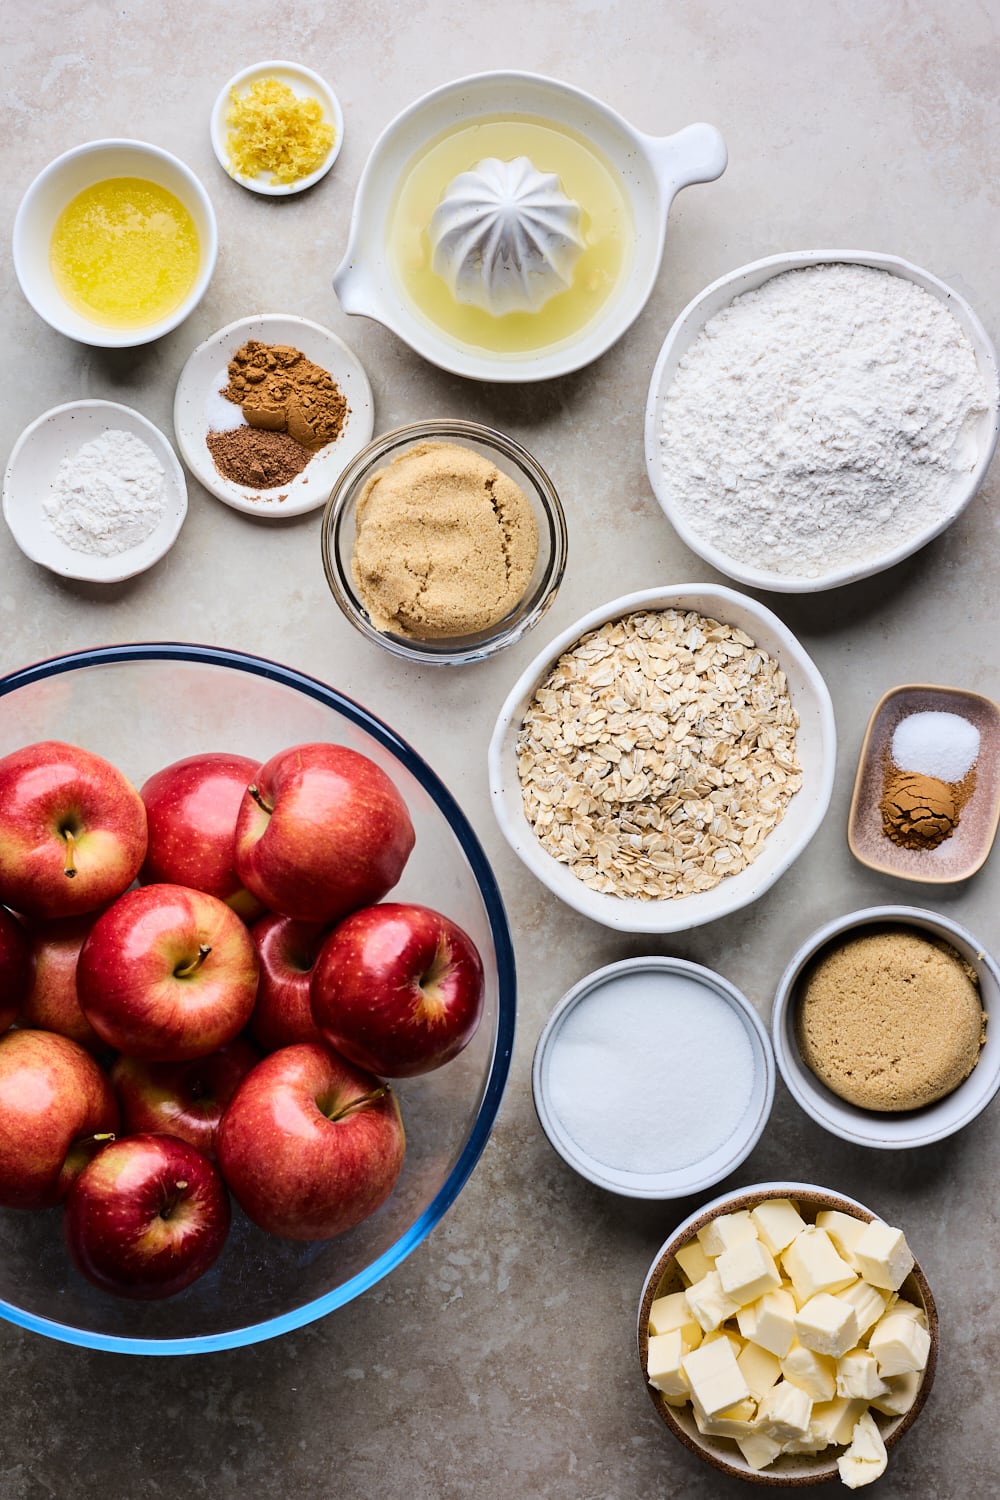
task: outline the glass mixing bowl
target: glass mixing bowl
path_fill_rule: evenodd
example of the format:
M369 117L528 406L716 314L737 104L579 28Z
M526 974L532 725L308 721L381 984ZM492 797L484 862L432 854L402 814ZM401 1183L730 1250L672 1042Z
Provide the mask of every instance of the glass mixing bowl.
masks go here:
M255 656L195 645L160 643L97 648L43 661L0 679L0 755L37 740L57 739L82 745L114 762L137 785L175 759L208 750L230 750L264 761L284 746L325 738L367 754L387 771L406 800L416 833L416 845L392 899L430 903L467 929L482 954L486 980L484 1016L476 1036L460 1056L431 1074L394 1082L407 1132L407 1155L397 1187L383 1208L353 1231L329 1241L301 1244L274 1238L253 1226L237 1208L226 1247L213 1268L186 1291L164 1301L145 1304L103 1294L74 1272L62 1243L60 1211L0 1211L0 1315L24 1327L73 1344L139 1354L188 1354L253 1343L301 1326L352 1300L396 1267L428 1234L458 1195L478 1160L498 1111L510 1065L515 1013L515 974L511 940L500 894L482 848L461 810L437 776L403 740L365 709L313 678Z

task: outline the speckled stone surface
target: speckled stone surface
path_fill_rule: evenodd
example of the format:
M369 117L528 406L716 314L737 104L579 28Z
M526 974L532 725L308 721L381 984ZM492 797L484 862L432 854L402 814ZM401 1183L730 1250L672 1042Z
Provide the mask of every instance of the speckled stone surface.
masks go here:
M922 893L853 862L844 833L857 753L874 702L893 684L927 680L1000 695L996 630L998 468L958 524L924 551L880 578L829 594L768 600L812 652L832 691L840 736L836 790L825 825L797 866L749 911L669 941L621 938L564 910L518 866L492 822L484 754L498 703L542 641L615 592L707 577L661 516L645 477L641 424L649 373L671 320L702 285L731 268L775 251L830 246L890 251L926 266L967 296L994 338L1000 331L998 178L1000 9L984 4L689 0L422 6L172 0L111 5L43 3L26 24L9 9L2 63L4 234L33 175L68 146L103 136L137 136L180 154L208 184L220 218L219 268L202 306L174 335L135 353L102 353L65 341L32 314L8 271L0 298L6 378L1 418L4 459L23 426L48 407L84 394L128 401L170 433L173 386L189 350L222 324L257 310L297 313L328 325L359 352L375 388L376 432L422 416L469 416L506 429L537 453L563 495L571 533L565 584L540 631L492 663L454 672L409 669L361 640L339 616L322 579L318 514L275 525L229 511L191 482L189 519L170 558L140 579L107 589L61 582L27 561L0 527L0 671L70 648L141 639L201 640L272 656L327 680L387 718L444 776L484 841L508 904L520 974L519 1027L511 1077L496 1129L468 1186L430 1238L361 1301L279 1341L199 1358L145 1360L67 1348L1 1323L0 1500L118 1500L352 1495L393 1500L625 1500L738 1495L746 1488L706 1470L662 1429L641 1386L633 1325L644 1274L664 1238L697 1203L640 1204L614 1199L571 1175L538 1131L529 1094L532 1047L552 1004L590 968L643 951L672 952L719 968L767 1015L778 976L794 949L823 920L868 903L925 900L1000 949L1000 853L968 885ZM724 133L731 164L718 184L688 189L673 205L663 272L641 319L597 365L546 387L475 386L428 368L383 328L339 311L329 280L344 247L354 189L375 136L401 107L447 79L496 66L550 73L596 94L651 134L705 118ZM757 1150L726 1186L793 1177L854 1195L907 1232L938 1298L942 1354L931 1403L897 1452L878 1494L936 1500L994 1494L1000 1353L996 1168L1000 1104L944 1145L899 1156L847 1147L808 1122L779 1085L773 1118ZM265 57L299 59L331 80L346 113L345 147L332 173L311 193L278 202L253 197L225 177L211 152L207 118L219 87L240 68Z

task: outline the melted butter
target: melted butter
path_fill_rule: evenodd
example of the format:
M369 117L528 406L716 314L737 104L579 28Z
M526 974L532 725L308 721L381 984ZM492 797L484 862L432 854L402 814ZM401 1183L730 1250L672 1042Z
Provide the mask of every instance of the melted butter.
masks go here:
M133 177L119 177L92 184L70 201L57 220L50 247L50 264L55 284L66 301L84 317L111 327L140 327L159 321L182 303L197 278L200 256L198 233L190 213L173 193L156 183Z
M399 286L413 309L439 332L470 348L511 355L544 349L570 340L601 313L624 281L631 263L634 235L629 205L615 170L581 138L564 129L531 117L486 117L441 136L409 164L389 216L389 254ZM563 192L580 205L584 251L578 258L570 286L546 302L539 310L511 312L498 316L476 306L459 302L431 264L432 250L427 226L450 181L488 156L505 161L527 156L538 171L557 175Z

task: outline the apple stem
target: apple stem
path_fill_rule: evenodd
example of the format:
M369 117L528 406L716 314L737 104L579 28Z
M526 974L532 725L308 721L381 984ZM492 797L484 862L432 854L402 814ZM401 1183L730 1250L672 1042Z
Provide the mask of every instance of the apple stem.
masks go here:
M197 956L188 964L177 967L174 971L174 976L182 979L190 977L198 971L211 951L211 946L206 944L200 944Z
M65 829L63 835L66 847L66 855L64 865L64 874L71 879L76 876L75 856L76 844L74 835L71 830Z
M160 1211L160 1217L165 1220L169 1220L176 1208L181 1195L188 1187L188 1180L181 1179L176 1181L174 1185L175 1192L166 1199Z
M328 1115L327 1118L334 1122L339 1121L358 1111L378 1102L390 1093L389 1085L383 1085L367 1094L354 1099Z
M248 793L261 809L269 815L273 812L273 806L269 804L262 795L256 783L251 783L248 788Z

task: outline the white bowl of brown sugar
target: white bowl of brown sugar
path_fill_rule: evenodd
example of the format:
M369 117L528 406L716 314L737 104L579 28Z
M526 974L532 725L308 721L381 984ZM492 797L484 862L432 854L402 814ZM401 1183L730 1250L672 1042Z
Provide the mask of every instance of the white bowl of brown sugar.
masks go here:
M233 509L268 518L287 518L321 508L344 467L368 444L374 425L374 402L368 378L357 356L334 333L309 320L292 315L261 314L229 324L195 349L183 367L175 392L174 423L180 453L192 474L211 494Z
M923 1146L952 1135L978 1117L1000 1089L1000 1030L988 1019L1000 1013L1000 969L979 939L958 923L930 910L887 904L850 913L826 923L803 944L790 961L779 983L772 1012L772 1036L778 1068L793 1098L810 1117L833 1134L856 1144L891 1150Z

